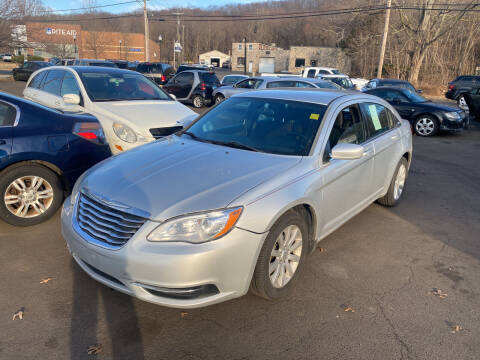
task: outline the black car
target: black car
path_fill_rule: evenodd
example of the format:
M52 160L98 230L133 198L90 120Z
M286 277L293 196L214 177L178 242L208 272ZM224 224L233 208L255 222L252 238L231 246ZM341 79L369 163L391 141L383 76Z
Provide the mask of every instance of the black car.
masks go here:
M27 81L32 73L41 68L49 66L53 66L53 64L49 62L41 61L28 61L24 63L19 67L13 69L12 72L14 80L19 81Z
M128 69L128 61L124 60L118 60L110 59L108 60L115 64L118 68L123 69Z
M195 64L187 65L183 64L179 66L176 72L176 74L180 74L178 73L189 70L202 70L209 71L210 69L210 67L205 65Z
M474 89L480 86L480 76L467 75L465 76L459 76L454 80L448 84L448 89L446 93L445 92L445 97L449 99L456 100L459 107L464 110L468 110L464 95L464 94L469 93Z
M366 91L365 93L377 96L389 102L397 111L403 119L409 120L415 133L420 136L434 136L439 130L454 131L461 131L468 126L468 118L463 111L457 107L448 106L434 103L424 98L418 94L407 89L388 87L382 87Z
M421 93L423 91L419 89L417 89L409 82L405 80L395 79L380 79L376 78L369 81L361 91L365 91L379 87L397 87L406 89L415 92Z
M180 101L186 103L192 103L194 107L199 108L207 104L207 105L213 103L213 98L212 94L215 89L220 86L220 82L214 72L201 70L187 70L177 74L169 81L164 85L163 89L172 94Z
M71 113L64 113L12 95L0 93L0 195L0 219L17 226L25 226L40 223L54 214L61 205L64 198L71 190L78 177L86 170L95 164L111 155L110 147L106 142L103 130L97 118L89 114Z
M136 70L138 72L149 78L158 84L163 85L169 81L175 74L174 68L170 65L165 63L149 62L144 62L137 65Z
M468 93L464 94L465 100L469 110L470 114L478 121L480 121L480 86L477 88L473 89Z

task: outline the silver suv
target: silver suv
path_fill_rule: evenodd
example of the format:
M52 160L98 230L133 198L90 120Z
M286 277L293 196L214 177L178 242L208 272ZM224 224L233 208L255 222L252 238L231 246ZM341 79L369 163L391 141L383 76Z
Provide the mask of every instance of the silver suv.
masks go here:
M375 201L387 206L396 206L402 195L412 155L411 128L388 103L374 96L336 91L292 90L270 90L239 94L221 103L199 118L184 131L109 159L88 171L77 182L70 197L65 201L62 213L62 230L71 254L82 269L95 279L110 287L152 303L181 308L191 308L209 305L244 295L251 287L256 294L269 299L276 299L286 295L296 281L309 253L330 233Z

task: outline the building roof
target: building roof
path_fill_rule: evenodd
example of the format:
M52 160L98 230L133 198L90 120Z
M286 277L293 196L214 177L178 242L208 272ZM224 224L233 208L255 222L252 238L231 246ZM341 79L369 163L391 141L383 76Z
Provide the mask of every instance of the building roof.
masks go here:
M224 53L217 50L213 50L208 52L200 54L199 56L218 56L229 57L229 55Z

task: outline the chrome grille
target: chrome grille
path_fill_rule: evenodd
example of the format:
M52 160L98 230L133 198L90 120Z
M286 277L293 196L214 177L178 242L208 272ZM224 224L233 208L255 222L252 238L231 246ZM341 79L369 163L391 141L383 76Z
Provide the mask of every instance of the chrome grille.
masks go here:
M152 136L156 139L158 139L175 133L183 129L183 127L181 126L172 126L174 127L157 128L153 128L149 129Z
M78 202L76 217L79 230L87 235L87 239L99 245L111 248L118 248L122 246L138 231L141 226L145 223L147 219L118 210L101 203L81 193Z

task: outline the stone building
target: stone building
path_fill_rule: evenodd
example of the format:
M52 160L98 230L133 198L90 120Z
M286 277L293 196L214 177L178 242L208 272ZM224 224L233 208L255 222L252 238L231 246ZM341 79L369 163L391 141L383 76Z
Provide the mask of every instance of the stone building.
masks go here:
M289 51L278 47L274 44L269 45L258 43L246 43L241 42L232 44L232 58L231 62L233 71L243 71L245 63L245 45L246 47L246 56L247 72L259 74L260 73L267 73L283 71L287 70L289 58Z
M345 73L351 72L351 59L342 48L328 47L315 47L291 46L290 51L288 70L293 73L300 72L303 68L311 66L332 67L337 68Z
M247 43L247 72L256 74L286 71L293 73L298 73L306 67L311 66L334 67L339 69L343 72L348 73L351 69L351 60L345 52L341 48L323 47L315 47L293 46L288 50L283 49L278 47L274 44L269 45L258 43ZM243 71L245 62L245 44L241 42L232 44L232 71Z

